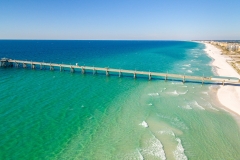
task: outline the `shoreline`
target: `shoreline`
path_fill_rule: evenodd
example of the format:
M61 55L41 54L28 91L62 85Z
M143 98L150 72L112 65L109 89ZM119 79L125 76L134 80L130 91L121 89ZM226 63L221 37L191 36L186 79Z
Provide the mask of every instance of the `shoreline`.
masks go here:
M204 44L206 48L204 50L208 56L212 58L212 61L211 66L214 67L214 71L218 74L216 75L222 76L235 77L240 78L240 76L233 67L228 64L226 60L228 59L222 55L221 56L222 51L214 46L208 43L202 43ZM216 95L219 101L224 107L240 116L240 86L226 85L224 86L219 86L219 88L217 91L217 95Z

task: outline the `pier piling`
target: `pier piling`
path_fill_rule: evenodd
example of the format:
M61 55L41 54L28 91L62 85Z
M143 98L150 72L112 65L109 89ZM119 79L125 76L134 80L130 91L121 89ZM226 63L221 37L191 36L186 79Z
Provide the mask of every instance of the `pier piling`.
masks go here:
M97 72L94 66L93 68L93 75L97 74Z
M185 83L185 74L183 77L183 83Z
M152 77L151 76L151 72L149 72L149 79L150 81Z
M53 71L54 69L54 65L53 67L50 63L50 70Z
M70 69L71 73L74 73L75 71L73 67L71 65Z
M109 76L109 72L107 67L106 70L106 76Z
M85 71L84 67L81 67L81 71L83 75L85 72Z
M31 66L32 69L35 69L35 64L32 63Z

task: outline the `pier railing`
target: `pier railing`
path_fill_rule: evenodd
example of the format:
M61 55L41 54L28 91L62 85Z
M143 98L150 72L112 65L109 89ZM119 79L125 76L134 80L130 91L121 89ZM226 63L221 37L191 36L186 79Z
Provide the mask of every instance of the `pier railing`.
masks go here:
M234 84L240 84L240 79L231 77L223 78L216 78L208 77L202 76L204 77L196 76L185 75L173 74L166 73L152 72L142 71L130 70L118 69L110 68L106 67L106 68L99 67L83 66L79 66L78 64L74 65L63 64L53 63L39 62L33 61L15 60L4 58L2 58L0 62L0 66L3 67L13 67L13 66L17 67L21 67L25 68L30 67L35 70L37 67L42 70L43 69L47 67L51 70L53 70L57 69L61 71L62 71L68 68L71 72L75 72L75 70L80 70L83 74L87 71L92 71L95 75L98 71L105 72L108 77L110 73L114 74L118 74L119 77L121 77L123 73L128 74L132 74L133 78L137 78L137 75L143 75L147 76L149 80L151 80L153 76L161 78L166 80L171 79L182 80L183 82L188 81L195 81L200 82L203 84L205 82L218 83L222 83L223 86L225 83Z

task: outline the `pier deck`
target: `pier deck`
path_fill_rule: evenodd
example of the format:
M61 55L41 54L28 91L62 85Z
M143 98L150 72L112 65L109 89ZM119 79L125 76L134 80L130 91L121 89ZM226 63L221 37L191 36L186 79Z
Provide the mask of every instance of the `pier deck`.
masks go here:
M95 74L98 71L105 72L107 76L108 76L110 72L113 73L118 74L120 78L124 73L131 74L132 74L134 79L135 77L136 79L137 75L146 75L150 81L152 78L152 76L162 78L166 80L171 79L182 80L183 82L188 81L193 81L202 82L202 84L205 82L217 83L221 83L224 85L225 83L232 84L240 84L240 79L231 77L223 78L202 77L198 76L183 75L175 74L164 73L154 72L141 71L131 70L117 69L111 68L105 67L107 68L99 67L83 66L53 63L39 62L33 61L15 60L3 58L1 60L1 66L3 67L7 67L3 65L8 63L8 66L13 66L18 67L23 66L21 67L26 68L28 64L32 69L35 69L37 64L41 70L42 69L46 66L47 66L51 69L49 70L55 70L53 69L57 68L61 71L65 69L65 68L69 68L70 71L73 72L77 69L81 71L83 73L85 73L85 71L91 71Z

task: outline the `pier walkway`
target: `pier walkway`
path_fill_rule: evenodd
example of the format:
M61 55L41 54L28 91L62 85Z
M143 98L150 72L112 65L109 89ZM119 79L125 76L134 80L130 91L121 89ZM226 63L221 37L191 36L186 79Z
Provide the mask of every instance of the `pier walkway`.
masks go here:
M139 71L133 70L115 69L106 67L106 68L99 67L83 66L79 66L78 64L74 65L62 64L55 63L37 62L33 61L15 60L10 59L6 58L2 58L0 61L0 66L3 67L13 67L13 66L17 67L21 67L25 68L29 67L33 69L39 68L40 70L48 68L51 70L53 70L57 69L61 71L65 71L63 70L68 69L72 72L75 72L75 70L80 70L83 74L87 71L92 71L95 75L98 71L102 72L106 72L105 73L107 77L110 73L114 74L118 74L119 78L120 77L124 74L132 74L133 78L137 78L137 75L143 75L147 76L149 80L151 80L153 76L159 78L165 79L166 80L170 79L177 80L182 80L183 82L188 81L195 81L200 82L203 84L204 82L217 83L222 83L223 86L225 83L232 84L240 84L240 79L231 77L223 78L218 78L206 77L183 75L175 74L163 73L155 72Z

